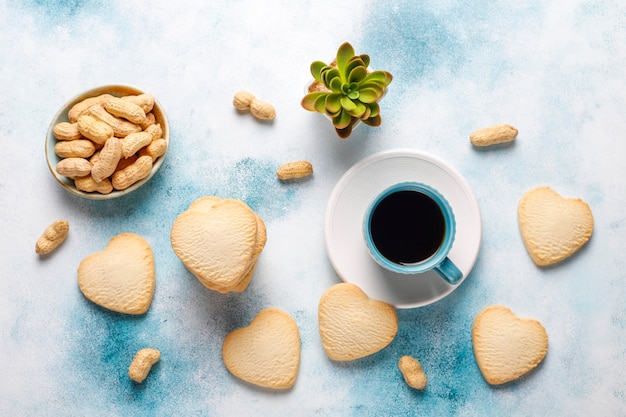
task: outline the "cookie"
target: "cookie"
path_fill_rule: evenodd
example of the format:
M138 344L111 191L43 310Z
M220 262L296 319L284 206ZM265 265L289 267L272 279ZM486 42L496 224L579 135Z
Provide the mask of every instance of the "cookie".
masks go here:
M187 268L208 288L222 293L245 290L250 282L255 269L257 259L264 247L267 240L266 228L262 219L257 215L242 201L233 199L224 199L214 196L207 196L196 200L174 220L170 236L173 250Z
M472 341L475 358L482 375L488 383L494 385L502 384L512 381L533 370L544 358L548 349L548 336L542 324L536 320L517 317L510 309L503 306L495 305L484 308L475 318L472 329Z
M132 233L123 233L112 238L104 250L90 255L83 259L78 268L78 284L81 291L87 299L102 307L116 312L128 314L142 314L148 311L151 304L155 288L155 266L151 246L141 237Z
M187 211L197 210L198 211L205 212L209 210L219 204L223 202L222 198L215 196L205 196L197 199L192 202L188 207Z
M318 315L319 330L324 350L330 359L338 361L349 361L368 356L381 350L389 344L394 339L398 329L398 320L395 308L391 305L382 301L370 299L357 285L349 283L340 283L329 288L322 296L319 302Z
M263 387L275 389L286 389L293 386L297 377L300 361L300 337L298 328L296 323L290 315L283 311L275 308L269 308L260 312L248 326L233 331L227 335L223 343L222 350L223 361L226 367L234 376L252 384Z
M594 226L594 219L589 205L580 199L565 198L547 186L535 188L527 192L521 199L518 206L518 220L520 232L525 246L533 261L539 266L549 266L564 260L576 252L590 239Z

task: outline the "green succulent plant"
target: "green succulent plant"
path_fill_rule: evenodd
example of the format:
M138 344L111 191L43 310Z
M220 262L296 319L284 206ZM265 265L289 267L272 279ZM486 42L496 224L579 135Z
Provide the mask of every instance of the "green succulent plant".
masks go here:
M368 71L370 59L366 54L356 55L351 43L345 42L338 49L335 61L329 64L317 60L311 64L310 69L316 83L315 91L310 90L302 100L301 104L304 109L325 114L331 119L338 136L344 139L349 137L355 124L359 121L371 126L379 126L382 122L378 101L384 96L387 86L392 82L392 75L386 71Z

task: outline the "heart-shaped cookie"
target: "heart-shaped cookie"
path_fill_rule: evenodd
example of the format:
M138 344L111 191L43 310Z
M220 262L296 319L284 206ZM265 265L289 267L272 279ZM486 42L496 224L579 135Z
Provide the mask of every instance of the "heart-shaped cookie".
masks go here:
M153 297L155 286L155 268L153 255L150 245L141 237L132 233L123 233L112 238L104 250L90 255L83 259L78 268L78 283L81 291L87 299L109 310L127 314L143 314L149 309Z
M518 221L521 235L524 243L533 261L540 266L548 266L559 262L570 256L579 249L590 239L594 226L594 222L590 206L580 199L564 198L549 187L537 187L527 192L519 202L518 211Z
M204 285L211 289L221 293L234 292L242 292L247 288L251 281L255 271L257 258L263 250L267 240L267 234L265 224L261 217L252 211L244 202L234 199L225 199L215 196L205 196L193 201L186 211L188 212L192 211L207 212L219 205L225 205L221 208L232 206L237 206L246 210L254 214L256 220L257 228L256 238L251 259L247 268L238 282L234 279L225 285L207 280L202 281Z
M516 379L534 369L545 357L548 347L548 336L544 327L537 320L517 317L510 309L497 305L484 308L475 318L472 329L472 340L475 358L481 372L488 383L494 385L506 383Z
M295 382L298 373L300 360L300 337L297 325L290 315L283 311L275 308L269 308L260 312L252 321L249 326L235 330L227 335L223 343L222 355L225 366L235 376L245 381L259 386L276 389L283 389L290 388Z
M394 307L387 303L369 298L357 285L349 283L340 283L329 288L322 296L319 303L318 314L319 330L323 346L329 358L338 361L348 361L368 356L379 351L388 345L394 338L398 329L398 318Z
M187 268L208 288L222 292L226 292L238 285L246 275L265 243L259 244L258 216L243 203L234 203L227 200L218 201L214 198L202 198L203 204L192 204L188 210L180 214L173 223L170 236L173 250Z

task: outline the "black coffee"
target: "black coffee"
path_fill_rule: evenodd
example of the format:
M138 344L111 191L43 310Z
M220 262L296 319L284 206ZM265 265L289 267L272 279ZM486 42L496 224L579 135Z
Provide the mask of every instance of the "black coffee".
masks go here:
M390 261L399 264L414 264L425 260L435 254L442 244L446 229L444 215L438 204L431 198L425 194L415 190L401 190L390 194L382 199L374 209L370 221L370 228L373 243L381 254Z

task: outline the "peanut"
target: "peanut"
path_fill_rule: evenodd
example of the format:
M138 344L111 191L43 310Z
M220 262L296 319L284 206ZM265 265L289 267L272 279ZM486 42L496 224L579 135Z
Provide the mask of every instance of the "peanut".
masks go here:
M57 220L46 228L44 232L37 241L35 247L36 253L41 255L49 253L58 247L67 237L69 230L69 223L65 220Z
M58 174L71 178L82 177L90 174L91 170L91 163L87 159L81 158L65 158L58 162L56 166L56 170Z
M88 108L85 113L109 125L113 130L114 135L117 137L124 137L131 133L133 133L141 131L141 127L124 119L116 117L106 111L102 105L97 104Z
M117 190L122 190L127 188L149 175L153 165L151 156L145 155L139 157L135 163L121 170L114 173L112 177L112 185Z
M410 356L402 356L398 362L398 366L404 378L406 383L411 387L419 390L423 390L427 384L427 378L421 366L420 362L416 359Z
M104 146L92 163L91 175L95 182L100 182L113 174L122 156L123 149L122 148L121 140L115 137L111 137L106 142Z
M313 174L313 168L311 163L305 160L300 160L286 163L281 166L276 172L277 176L280 180L285 180L302 178L309 175Z
M56 154L57 155L62 158L69 158L73 157L82 158L87 158L93 155L96 149L94 144L92 141L85 139L76 139L78 140L63 141L57 142L54 149Z
M243 111L249 110L252 101L256 99L253 94L245 91L241 91L236 93L233 99L233 103L234 107L238 110Z
M136 353L129 367L128 372L130 378L137 383L141 383L145 380L153 365L160 360L160 351L152 348L143 348Z
M91 164L93 170L93 165L96 163L100 156L100 152L101 150L102 149L98 150L89 158L90 165Z
M141 124L145 121L146 115L142 107L130 101L115 97L108 101L102 104L104 109L111 114L117 117L125 119L135 124Z
M249 110L254 117L261 120L272 120L276 117L276 112L273 106L269 103L258 99L251 93L242 91L236 93L233 99L233 104L236 109L242 111Z
M124 96L120 98L126 100L138 105L143 109L146 114L150 112L153 108L155 102L155 98L151 94L143 93L144 94Z
M145 155L149 155L153 160L153 162L161 156L164 155L167 149L167 141L161 138L152 141L151 143L140 151L140 156Z
M95 97L91 97L87 98L76 104L69 110L68 114L68 118L71 123L76 122L81 114L85 111L90 107L96 104L101 104L114 97L109 94L102 94Z
M144 130L152 135L152 140L156 140L162 138L163 134L163 131L160 124L152 124Z
M77 123L64 122L60 122L54 125L52 131L56 139L61 140L73 140L80 139L82 135L78 129Z
M507 124L501 124L497 125L475 131L470 134L470 141L473 145L482 147L483 146L487 146L514 141L519 131L514 127Z
M152 142L153 138L152 134L149 132L143 131L141 132L131 133L121 140L122 148L122 157L127 158L133 155L137 152L142 148L148 145Z
M77 190L87 192L97 192L101 194L109 194L113 189L111 182L109 178L104 178L101 182L96 182L92 176L93 175L88 175L84 177L79 177L74 179L75 186Z
M272 120L276 117L276 112L273 106L269 103L264 101L258 100L253 100L250 106L250 111L253 116L258 119L263 120Z
M77 123L78 129L83 136L97 143L104 143L108 138L113 136L114 132L111 126L87 114L83 114L78 119Z
M147 113L146 116L145 120L140 124L140 127L144 130L145 130L150 126L156 123L156 118L154 114L155 113L149 112L151 113Z

